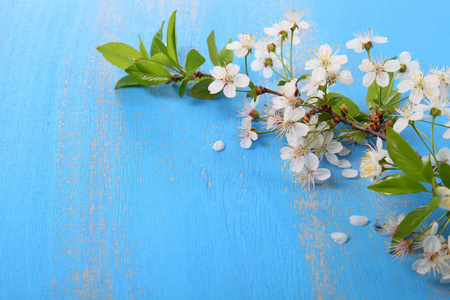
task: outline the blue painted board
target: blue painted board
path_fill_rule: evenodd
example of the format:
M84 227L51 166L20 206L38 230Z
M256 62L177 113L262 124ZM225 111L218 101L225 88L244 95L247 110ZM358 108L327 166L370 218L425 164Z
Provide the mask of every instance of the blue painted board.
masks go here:
M138 32L148 46L162 19L167 19L173 10L178 9L178 44L182 58L192 46L207 56L206 36L214 28L218 44L222 45L238 32L261 33L270 20L276 22L287 8L307 9L306 18L313 26L302 48L297 50L297 73L316 46L325 43L341 44L341 52L348 55L355 83L352 87L337 89L364 104L364 91L361 87L362 74L357 68L362 56L347 50L344 45L358 29L373 27L391 42L376 48L375 54L396 55L407 49L425 67L449 61L448 14L450 4L446 1L425 2L421 1L272 1L268 2L231 0L223 3L211 1L31 1L3 0L0 9L0 201L0 299L88 298L215 299L292 299L375 298L448 299L449 287L415 274L411 268L412 257L402 264L392 263L392 257L385 253L387 240L376 234L370 226L359 228L350 226L348 216L355 214L367 215L372 221L381 214L407 212L428 200L425 195L383 197L367 190L368 181L343 179L334 167L332 180L311 193L303 192L294 184L279 157L280 143L273 137L261 137L249 151L241 149L235 137L241 98L204 101L186 97L179 100L177 87L168 86L114 90L114 84L124 73L105 61L94 48L109 41L121 41L138 47ZM333 244L328 234L335 231L346 231L351 239L346 245ZM218 138L228 145L222 153L215 153L210 147ZM351 161L356 167L363 147L357 147ZM416 142L411 131L406 131L407 140ZM269 86L275 86L275 80L261 80ZM208 72L212 66L208 62L202 69Z

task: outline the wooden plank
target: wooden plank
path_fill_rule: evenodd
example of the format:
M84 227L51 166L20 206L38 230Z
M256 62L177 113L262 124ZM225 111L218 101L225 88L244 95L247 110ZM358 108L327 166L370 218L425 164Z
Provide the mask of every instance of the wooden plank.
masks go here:
M206 36L214 28L219 47L240 31L259 32L272 21L277 21L286 8L307 8L306 18L313 26L302 48L296 52L298 73L315 45L325 43L345 44L358 29L373 26L391 41L375 50L395 55L407 49L425 66L448 59L450 40L443 38L449 4L443 0L427 6L422 3L380 1L373 5L348 1L330 2L289 2L230 1L223 3L204 1L175 2L129 1L42 1L38 3L6 0L0 9L0 87L3 97L0 103L0 197L2 204L0 211L0 299L67 298L307 299L314 298L446 298L449 288L415 274L410 267L413 257L403 264L391 263L392 257L385 253L385 240L377 235L370 226L359 228L349 225L348 216L363 213L373 221L380 213L407 212L427 199L422 195L407 197L382 197L366 190L367 181L342 179L337 168L332 168L334 179L311 193L303 192L293 184L279 156L279 143L275 138L263 137L249 150L241 149L234 136L239 120L235 116L242 97L205 101L189 98L179 99L177 88L170 86L113 90L114 84L124 73L107 63L94 47L110 41L122 41L138 47L138 32L148 46L160 23L177 8L179 56L184 57L192 45L207 57ZM363 75L357 69L361 56L342 48L341 52L348 55L355 82L352 88L338 88L362 103L364 95L359 83ZM349 233L350 241L343 246L332 243L328 234L337 230ZM227 144L226 149L219 154L210 148L219 138ZM363 147L357 147L350 161L356 166ZM275 79L262 81L274 87ZM205 63L204 71L213 67Z

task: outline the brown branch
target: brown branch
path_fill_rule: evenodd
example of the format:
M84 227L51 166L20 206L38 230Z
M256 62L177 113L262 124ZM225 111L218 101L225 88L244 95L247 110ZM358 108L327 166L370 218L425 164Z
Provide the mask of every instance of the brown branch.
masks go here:
M164 84L168 84L175 83L184 79L185 77L184 75L180 74L173 74L172 77ZM194 80L197 78L207 77L211 77L212 78L213 76L209 74L200 72L201 71L198 71L194 73L194 75L188 80Z
M348 125L354 129L365 132L365 133L370 134L374 136L379 137L384 140L386 140L386 134L371 129L357 124L353 121L337 113L332 111L331 109L327 109L306 104L309 107L316 112L324 112L334 119L336 119L340 122L344 123ZM281 96L285 96L278 92L264 87L258 86L257 91L259 95L266 93ZM301 103L305 105L305 101L300 98L298 98Z
M333 111L332 111L330 107L319 107L309 104L305 103L305 101L298 97L299 101L309 107L314 111L318 113L323 112L327 113L330 117L350 126L352 128L380 138L386 141L386 135L385 131L381 132L376 131L371 129L357 124L352 120ZM265 93L271 94L279 96L285 96L279 92L260 86L256 87L258 95L261 95ZM167 80L166 84L174 83L180 81L184 79L184 75L178 74L174 74L171 79ZM205 73L198 71L189 79L194 81L196 78L209 77L214 77L210 74Z

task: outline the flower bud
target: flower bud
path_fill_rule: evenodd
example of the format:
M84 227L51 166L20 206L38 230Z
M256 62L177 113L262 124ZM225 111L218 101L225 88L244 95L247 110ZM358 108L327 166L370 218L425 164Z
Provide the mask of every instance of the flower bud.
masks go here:
M270 52L275 52L276 48L276 45L273 43L269 44L267 47L267 51Z
M377 117L375 115L371 114L369 116L369 120L373 122L377 120Z
M371 48L373 48L373 46L372 42L368 41L370 42L363 44L363 46L366 51L370 51Z
M407 70L407 66L405 64L401 64L401 66L399 70L399 73L405 73Z
M265 59L264 63L265 67L271 67L273 66L273 62L271 58L265 58Z

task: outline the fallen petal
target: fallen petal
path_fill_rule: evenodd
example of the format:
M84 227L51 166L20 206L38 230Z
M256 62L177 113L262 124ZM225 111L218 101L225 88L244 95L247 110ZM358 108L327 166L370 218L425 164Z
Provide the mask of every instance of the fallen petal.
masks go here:
M343 159L339 161L338 166L338 167L343 168L350 168L352 166L348 160L344 159Z
M214 150L218 152L222 151L225 147L225 146L224 142L220 141L216 141L213 145L212 147L213 149Z
M344 156L349 154L351 151L351 150L345 147L343 147L343 149L338 153L340 156Z
M366 226L369 221L369 219L363 216L353 215L350 217L350 221L352 225L357 226Z
M335 243L341 244L345 244L348 240L348 236L344 233L340 232L334 232L336 233L331 233L330 235L332 239Z
M353 169L344 169L341 174L342 174L343 177L348 178L353 178L357 176L358 176L358 171Z

